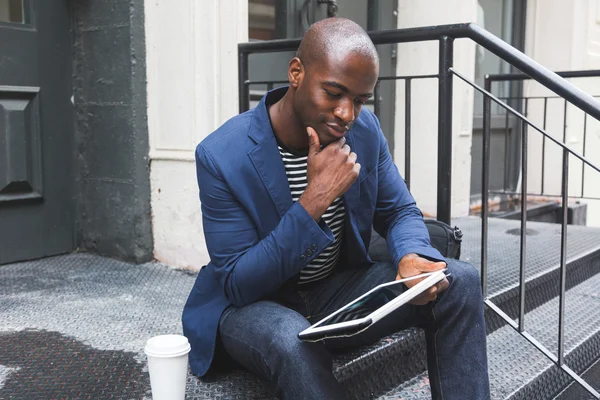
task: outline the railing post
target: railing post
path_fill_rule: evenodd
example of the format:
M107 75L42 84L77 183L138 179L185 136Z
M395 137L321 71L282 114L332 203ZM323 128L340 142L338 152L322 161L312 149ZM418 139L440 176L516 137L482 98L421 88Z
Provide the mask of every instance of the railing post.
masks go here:
M566 274L567 254L567 241L568 219L568 193L569 185L568 181L569 175L569 153L567 149L563 149L562 182L561 188L562 202L561 246L560 274L559 309L559 318L558 357L558 365L562 366L564 362L564 333L565 311Z
M488 253L487 249L488 237L489 199L489 186L490 156L491 150L490 146L491 124L491 100L488 95L483 93L483 126L482 145L483 149L482 154L482 181L481 196L482 206L481 215L482 219L481 254L481 279L482 291L484 299L487 297L487 257ZM491 93L491 81L486 74L484 81L484 87L487 93Z
M437 219L447 223L451 223L451 178L452 156L452 109L453 87L452 83L453 77L451 70L453 63L453 38L446 36L442 36L439 40L439 86L438 109L438 160L437 205Z
M521 221L520 244L520 267L519 290L519 323L518 328L519 332L525 331L525 305L526 283L526 277L525 270L526 266L527 220L528 182L528 135L526 122L522 120L522 126L521 133L522 139L521 171L522 169L521 178L522 182L521 193ZM528 103L526 99L524 110L524 116L527 116Z
M239 113L243 113L249 109L249 86L245 83L249 80L249 75L248 52L238 49L238 84L239 106Z
M406 182L407 187L410 191L411 177L411 111L411 78L407 78L405 81L405 165L404 178Z

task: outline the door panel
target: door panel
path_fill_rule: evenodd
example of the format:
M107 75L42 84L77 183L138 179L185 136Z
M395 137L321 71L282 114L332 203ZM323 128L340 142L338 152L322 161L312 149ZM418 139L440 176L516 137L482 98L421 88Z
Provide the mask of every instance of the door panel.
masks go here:
M71 101L71 62L70 9L68 0L50 1L30 1L0 0L0 21L15 21L15 8L24 3L22 18L27 23L9 22L0 22L0 264L68 252L74 249L73 148L73 113ZM13 17L7 19L7 8Z

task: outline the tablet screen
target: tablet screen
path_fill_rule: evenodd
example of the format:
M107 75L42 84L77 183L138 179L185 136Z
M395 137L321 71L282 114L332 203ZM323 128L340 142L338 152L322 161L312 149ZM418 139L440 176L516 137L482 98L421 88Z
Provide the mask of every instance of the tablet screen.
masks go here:
M356 320L367 316L376 310L394 299L405 291L406 287L400 282L396 282L393 284L378 288L363 298L348 306L342 311L318 324L319 327L322 327L338 323Z

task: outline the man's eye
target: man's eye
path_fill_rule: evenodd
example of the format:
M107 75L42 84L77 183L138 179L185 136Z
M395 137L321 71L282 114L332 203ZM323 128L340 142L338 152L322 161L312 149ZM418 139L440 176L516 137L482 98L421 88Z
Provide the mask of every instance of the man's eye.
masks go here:
M327 90L325 90L325 91L329 97L333 98L334 99L339 99L341 96L341 94L331 92Z
M365 100L357 99L355 101L356 104L361 106L365 104L366 102Z

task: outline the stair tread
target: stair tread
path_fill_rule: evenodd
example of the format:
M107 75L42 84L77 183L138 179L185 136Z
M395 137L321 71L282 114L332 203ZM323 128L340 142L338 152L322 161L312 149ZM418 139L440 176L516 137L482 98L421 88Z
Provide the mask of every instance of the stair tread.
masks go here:
M494 296L518 285L519 279L520 253L520 221L490 218L488 234L488 295ZM533 222L527 221L527 228L531 234L527 236L526 257L526 279L528 280L558 268L560 259L560 243L561 225L541 222ZM600 228L596 228L583 226L569 225L567 232L567 262L571 263L587 254L600 250ZM451 222L459 226L463 232L461 259L470 263L479 268L481 261L481 219L477 217L465 217L456 219Z
M488 335L488 362L490 374L490 386L493 399L506 399L516 395L522 388L542 373L556 368L554 364L511 327L507 325ZM574 365L567 355L600 333L600 273L567 291L565 299L565 324L564 345L567 365L575 370L580 369L582 365ZM559 299L557 297L526 314L525 323L525 330L556 355L558 344L558 311ZM381 400L404 399L427 399L431 398L427 382L427 373L423 373L379 398ZM536 390L535 397L539 399L548 399L554 397L560 389L557 384L544 385L546 393ZM600 355L593 350L583 350L588 352L588 358L595 359ZM529 395L519 394L519 398L534 399ZM582 363L581 358L577 356L577 362Z
M364 399L370 393L370 377L384 381L385 385L374 385L379 389L394 387L393 376L382 377L387 371L376 364L385 365L385 359L394 359L394 355L401 354L404 364L419 363L424 366L425 350L420 330L412 330L398 333L371 346L335 355L334 368L337 378L350 385L356 385ZM488 286L490 294L498 293L517 285L519 276L519 236L506 233L519 227L519 221L490 218L489 236L490 250L488 256ZM510 327L504 327L488 336L488 354L495 354L490 359L490 369L495 368L501 374L510 375L514 369L511 353L517 351L524 357L532 371L522 371L519 375L532 374L552 364L547 359ZM560 252L560 225L528 221L528 228L535 230L536 234L528 237L527 266L527 276L531 278L557 268ZM201 393L211 392L218 397L222 393L225 398L261 399L270 398L268 387L263 382L243 371L239 371L216 378L212 381L188 381L188 394L196 389ZM575 226L568 226L568 251L570 262L598 249L600 241L600 229ZM464 231L462 259L478 266L480 258L480 218L466 217L452 221ZM428 385L424 383L428 374L419 374L423 369L416 368L415 373L399 380L406 382L383 396L381 400L430 398ZM492 382L492 389L498 393L493 398L502 398L514 388L520 387L518 379L507 385L501 380ZM536 318L537 308L526 315L527 328ZM556 336L557 329L548 327L542 334ZM511 348L502 347L502 339L510 342ZM544 306L557 310L558 306L551 302ZM492 338L504 336L497 346ZM410 354L406 353L416 343L420 343ZM580 286L570 288L569 293L574 293ZM536 331L530 331L536 338L541 334ZM361 379L352 379L359 374L363 374ZM567 326L571 323L567 312Z

